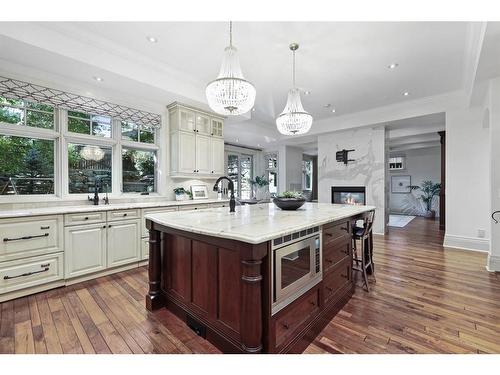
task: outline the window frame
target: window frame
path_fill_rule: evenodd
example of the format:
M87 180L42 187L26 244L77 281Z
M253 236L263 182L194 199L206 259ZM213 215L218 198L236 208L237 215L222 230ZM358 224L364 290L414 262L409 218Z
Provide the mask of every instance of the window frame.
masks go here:
M0 204L7 203L18 203L45 202L67 200L85 200L92 193L69 193L68 143L72 143L110 147L112 151L112 192L107 195L113 199L137 197L141 193L131 192L124 193L122 184L122 147L141 151L152 151L156 153L155 172L155 192L151 192L147 195L142 197L160 196L163 189L160 185L161 168L163 164L160 160L164 151L159 148L160 130L153 127L154 143L143 143L134 141L122 140L121 125L122 120L111 117L111 138L103 137L95 135L75 133L68 130L68 110L54 107L54 129L39 128L21 124L0 123L0 135L50 140L54 142L54 194L13 195L0 195Z
M272 151L270 152L266 152L264 155L264 166L265 176L268 180L269 172L275 172L276 176L276 190L277 190L276 194L279 194L280 191L279 186L279 152L277 151ZM269 160L270 156L272 156L276 158L276 167L272 168L269 168ZM269 190L269 186L271 185L268 185L268 192Z

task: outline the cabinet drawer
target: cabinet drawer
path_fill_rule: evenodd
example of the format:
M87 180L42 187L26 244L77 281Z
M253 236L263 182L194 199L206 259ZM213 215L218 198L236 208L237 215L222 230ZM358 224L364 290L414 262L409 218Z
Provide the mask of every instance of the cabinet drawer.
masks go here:
M209 205L207 204L201 204L197 205L191 205L179 206L179 211L185 211L196 210L205 209L209 208Z
M319 288L315 287L305 295L278 314L278 316L275 321L276 347L280 346L292 337L296 331L303 327L309 319L319 311Z
M323 245L323 274L328 273L335 265L351 256L351 246L352 246L350 238L343 238L343 241L332 242L328 245Z
M335 266L334 270L324 277L323 283L324 291L324 296L325 302L328 302L336 297L336 293L347 284L349 284L352 280L352 274L351 259L347 258L336 266Z
M140 210L138 209L129 209L131 210L126 210L108 211L107 214L107 221L112 221L134 219L140 218Z
M84 213L66 214L64 217L64 222L65 226L73 225L90 224L105 222L106 220L106 212L87 212L89 213Z
M213 203L209 204L210 208L216 208L225 207L229 207L229 202L222 202L218 203Z
M0 263L0 294L31 287L63 279L64 278L63 265L63 252L53 254Z
M43 216L36 217L0 220L0 261L15 260L13 259L23 258L62 251L62 216Z
M351 238L352 234L351 228L349 220L342 220L344 221L339 221L323 226L323 247L327 246L330 244L341 242L346 238Z
M145 215L153 213L159 213L177 211L178 209L176 206L174 207L167 207L159 208L143 209L142 212L142 221L141 236L149 236L149 232L146 227L145 223L146 223L145 219Z

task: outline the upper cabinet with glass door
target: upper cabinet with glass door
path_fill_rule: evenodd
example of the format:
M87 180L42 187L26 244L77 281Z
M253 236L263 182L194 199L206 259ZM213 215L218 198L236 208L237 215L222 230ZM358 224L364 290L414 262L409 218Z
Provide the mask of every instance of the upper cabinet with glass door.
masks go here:
M219 137L223 138L223 118L213 113L207 112L194 108L175 102L167 107L169 111L169 124L170 132L181 131L190 132L199 134Z

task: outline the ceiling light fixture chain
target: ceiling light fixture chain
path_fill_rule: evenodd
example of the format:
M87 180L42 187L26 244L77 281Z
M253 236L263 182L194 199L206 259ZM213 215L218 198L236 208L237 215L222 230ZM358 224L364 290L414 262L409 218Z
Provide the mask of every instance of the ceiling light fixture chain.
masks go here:
M243 114L251 110L254 106L256 91L252 83L246 80L242 73L237 52L237 48L233 46L232 35L232 20L229 23L229 46L225 48L225 54L221 66L218 77L207 85L206 90L206 95L208 103L212 110L220 114L228 116L233 116Z
M285 135L298 135L307 133L311 128L313 120L312 116L306 111L304 109L301 102L300 91L296 86L296 51L299 47L298 43L293 43L288 46L292 52L292 89L290 89L288 93L287 102L283 111L276 120L276 124L279 132Z

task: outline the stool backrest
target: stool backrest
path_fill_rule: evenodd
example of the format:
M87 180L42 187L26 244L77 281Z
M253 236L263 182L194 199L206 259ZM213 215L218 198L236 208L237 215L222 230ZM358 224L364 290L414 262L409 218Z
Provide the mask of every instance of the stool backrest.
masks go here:
M369 236L372 231L374 219L375 211L373 210L368 212L364 219L364 225L365 229L363 235L363 237L365 237Z

